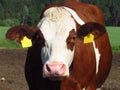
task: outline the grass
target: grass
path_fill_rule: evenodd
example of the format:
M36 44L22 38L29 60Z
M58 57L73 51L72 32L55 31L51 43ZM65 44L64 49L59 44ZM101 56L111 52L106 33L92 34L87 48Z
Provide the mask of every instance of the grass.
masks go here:
M106 28L108 32L109 36L113 51L120 51L120 27L114 27L108 26L110 27L106 27ZM0 48L21 48L21 45L15 42L16 41L11 41L5 38L5 34L9 28L10 27L1 27L0 25Z
M114 27L108 26L110 27L106 27L109 35L110 41L110 42L112 46L113 51L120 51L120 27Z

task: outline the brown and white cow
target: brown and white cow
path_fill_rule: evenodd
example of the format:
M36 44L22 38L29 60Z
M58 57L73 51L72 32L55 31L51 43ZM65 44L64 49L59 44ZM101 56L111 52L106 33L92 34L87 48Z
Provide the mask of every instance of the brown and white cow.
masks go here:
M21 44L21 39L22 41L25 36L28 38L32 40L32 47L29 47L25 66L25 74L29 87L30 90L96 90L96 89L101 87L108 75L111 67L112 54L111 47L109 42L108 35L105 29L104 24L104 20L102 11L97 7L94 5L87 4L80 2L77 0L65 0L67 1L57 4L53 4L45 8L41 16L41 18L37 25L36 25L32 28L27 27L29 26L23 26L21 25L13 27L9 29L6 35L6 37L12 40L15 40Z

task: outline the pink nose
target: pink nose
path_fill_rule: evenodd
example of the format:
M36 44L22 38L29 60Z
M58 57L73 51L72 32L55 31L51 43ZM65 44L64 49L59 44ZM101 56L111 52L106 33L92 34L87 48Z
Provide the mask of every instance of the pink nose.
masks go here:
M53 62L54 63L46 64L44 68L45 74L49 77L50 76L54 76L52 77L57 76L64 76L65 70L66 72L66 68L65 64Z

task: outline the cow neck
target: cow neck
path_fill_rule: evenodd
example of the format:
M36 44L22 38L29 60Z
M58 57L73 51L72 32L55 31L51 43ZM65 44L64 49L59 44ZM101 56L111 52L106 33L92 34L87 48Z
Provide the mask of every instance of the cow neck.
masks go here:
M85 23L78 15L73 9L63 6L62 7L68 11L73 17L78 24L80 25L84 25ZM93 46L96 60L96 73L97 75L98 71L100 56L99 49L97 48L96 47L95 41L92 42Z

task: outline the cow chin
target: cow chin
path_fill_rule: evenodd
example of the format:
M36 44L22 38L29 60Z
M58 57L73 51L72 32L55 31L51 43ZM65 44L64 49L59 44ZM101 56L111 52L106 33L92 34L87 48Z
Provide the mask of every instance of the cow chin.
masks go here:
M47 77L48 79L54 81L58 81L62 80L63 77Z
M55 81L59 81L63 79L61 78L67 77L69 76L64 75L66 76L56 76L52 75L54 76L50 75L52 76L47 76L43 75L44 78L48 78L50 80Z

